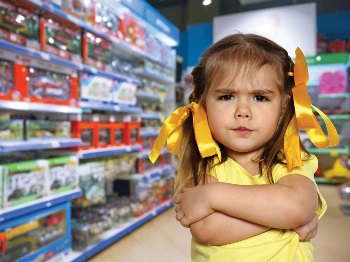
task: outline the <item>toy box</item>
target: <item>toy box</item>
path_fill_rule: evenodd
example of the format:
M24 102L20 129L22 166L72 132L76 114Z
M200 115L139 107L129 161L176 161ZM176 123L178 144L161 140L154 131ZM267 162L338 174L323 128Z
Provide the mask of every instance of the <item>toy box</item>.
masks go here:
M70 206L68 202L64 204L61 204L30 215L23 216L19 218L0 224L0 261L5 262L18 261L16 262L33 261L49 261L49 259L57 258L58 253L62 258L62 253L67 253L71 247L70 236L70 218L66 217L70 214Z
M23 129L24 131L23 124L23 120L13 119L14 120L8 119L10 120L0 120L0 141L12 141L23 140Z
M127 144L126 129L126 124L122 122L113 122L112 125L112 145L118 146L125 145Z
M30 48L38 49L40 48L39 41L39 23L38 12L34 6L22 2L10 3L10 1L0 0L0 38L17 44L26 46Z
M40 19L40 40L41 50L48 53L53 54L62 58L74 61L75 62L80 63L82 62L81 53L81 30L78 26L68 22L61 20L60 21L45 17Z
M107 64L108 66L111 62L112 56L112 43L108 40L97 35L93 33L86 31L83 36L83 45L82 49L83 55L83 62L88 65L101 69L105 69Z
M73 74L71 69L69 74L66 67L65 69L60 66L54 66L46 63L42 61L35 61L37 62L36 66L30 66L28 69L28 99L32 102L47 103L72 106L77 106L77 92L78 85L77 76ZM46 65L46 69L42 68ZM50 66L55 67L51 69ZM52 69L57 70L58 71L54 71Z
M71 121L71 134L72 138L80 138L82 141L80 148L80 149L85 150L93 149L98 144L98 140L97 123L95 122L74 121Z
M14 62L4 59L0 58L0 99L5 100L12 100L16 101L25 99L27 95L25 86L27 85L26 79L27 75L27 68L19 63ZM2 56L3 50L0 51L0 56Z
M113 94L113 80L109 78L104 77L94 74L86 72L82 72L81 77L81 85L80 98L84 100L90 100L95 101L93 100L104 102L108 102L108 103L112 102Z
M142 139L142 144L143 150L148 150L152 149L154 142L154 140L155 138L151 136L142 136L141 141Z
M141 123L132 121L133 122L126 122L127 141L127 145L132 145L141 144L141 137L140 133Z
M78 174L79 172L79 186L82 191L82 196L72 202L74 206L86 207L92 205L106 202L105 180L104 176L106 171L105 162L103 161L97 161L93 162L83 163L79 165Z
M70 129L70 122L68 121L56 121L36 120L27 120L26 123L26 140L45 139L45 138L52 139L52 138L59 139L71 138Z
M140 203L139 214L136 216L139 216L145 213L158 206L160 203L158 195L160 191L159 188L159 176L158 178L146 180L147 181L141 180L137 180L117 179L113 181L114 191L120 196L125 196L136 200Z
M136 46L141 49L144 50L146 49L145 36L145 29L139 25L139 23L129 15L128 14L124 14L120 21L120 31L124 38L124 40L134 46Z
M120 80L114 79L113 84L113 102L118 104L135 105L136 105L136 93L137 87L135 84L122 80Z
M348 79L346 71L338 70L339 71L331 72L326 72L322 73L319 79L319 85L318 90L319 88L319 94L333 94L346 93L347 87Z
M66 12L78 18L83 20L88 23L92 23L93 12L93 8L95 5L95 1L93 0L88 1L84 0L62 0L62 2L61 9Z
M48 179L49 165L48 161L44 160L38 160L34 161L30 161L7 164L3 165L4 170L3 189L3 200L4 208L20 205L29 202L42 198L48 195Z
M103 3L96 3L95 8L95 10L94 25L101 30L101 31L111 35L118 38L122 38L122 35L120 31L120 19L116 13L115 15L113 3L105 2Z
M101 148L111 146L113 143L112 139L113 123L109 122L111 123L104 122L106 123L97 123L98 133L98 138L99 136L98 144L95 146Z
M77 156L65 156L61 157L52 158L48 159L50 167L49 173L50 177L49 176L50 184L50 193L55 194L71 190L78 187L79 182L78 179L78 172L79 160Z

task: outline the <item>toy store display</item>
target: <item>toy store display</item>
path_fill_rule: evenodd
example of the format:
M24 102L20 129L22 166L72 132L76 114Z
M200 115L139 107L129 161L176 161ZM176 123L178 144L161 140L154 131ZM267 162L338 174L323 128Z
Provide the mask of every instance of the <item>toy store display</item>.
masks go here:
M350 138L350 126L349 115L350 111L349 94L350 88L349 81L349 53L329 53L308 57L307 56L309 75L308 89L312 103L318 107L328 115L339 134L340 142L336 147L324 150L316 148L304 132L300 134L301 141L307 150L311 153L317 155L319 162L319 167L315 175L317 182L334 183L339 183L350 178L349 168L346 159L348 159ZM324 133L327 133L325 123L318 116L319 123Z
M0 0L0 100L3 100L0 115L0 217L0 261L69 261L70 248L81 251L78 258L85 261L91 253L85 254L85 248L91 245L99 246L99 241L113 234L123 232L125 225L129 225L128 232L150 219L171 205L174 169L167 168L175 163L167 154L162 155L155 167L141 162L140 151L150 150L164 115L173 110L173 87L175 72L175 53L172 47L178 43L178 30L144 1L138 0L133 7L128 1L92 0ZM126 186L133 192L128 196L116 188L115 181L122 178L132 184ZM144 125L143 110L147 113L156 113L160 116L148 120L157 122ZM154 132L143 138L140 131L147 126ZM44 144L50 141L52 150L41 150L40 143ZM146 219L137 220L147 212L152 215ZM71 145L62 141L82 141ZM145 94L145 99L137 93L141 90ZM17 145L12 148L5 147L9 143ZM71 209L69 200L75 206Z
M71 247L70 236L70 207L69 203L65 203L49 209L29 215L22 218L16 219L0 225L0 261L7 262L16 261L20 262L29 261L41 261L48 260L54 256L60 254L60 257L67 259Z
M18 2L2 0L0 2L0 38L13 43L26 46L35 49L40 50L39 37L39 11L33 6L27 3L23 2Z
M59 105L77 106L78 94L77 90L78 86L77 77L77 71L56 64L26 55L17 54L0 48L0 73L0 84L1 86L0 99L4 100L17 101L44 103Z
M109 114L83 114L80 118L80 120L71 120L71 134L72 138L79 138L82 140L82 144L76 149L81 150L90 150L111 147L133 145L141 145L141 138L140 134L141 124L137 118L132 118Z
M95 3L95 8L94 25L98 28L107 33L119 39L123 38L122 32L120 30L121 22L121 18L114 12L113 11L114 6L112 5L114 4L109 1L103 3L99 2Z
M83 209L79 208L73 208L72 213L72 242L73 250L81 251L89 246L99 242L103 236L103 233L115 228L117 228L123 225L139 214L140 205L138 201L136 200L125 197L120 197L116 196L108 198L107 203L92 206Z
M78 176L79 160L77 156L64 156L58 157L48 159L49 163L49 184L51 194L57 194L69 191L79 187L79 178Z
M79 186L82 191L82 196L78 198L73 201L73 206L85 207L90 206L95 204L104 203L106 202L105 177L106 168L104 159L99 161L96 161L85 163L80 164L78 170L79 182Z
M142 180L122 178L118 178L113 182L114 187L114 191L120 196L126 196L137 200L140 204L140 211L139 216L149 211L158 206L162 203L171 199L173 191L174 182L174 178L173 174L169 173L165 173L153 179Z
M4 208L16 206L42 198L49 194L48 182L49 172L49 165L48 161L44 160L38 160L34 161L30 161L8 164L3 164L3 204Z
M112 42L106 39L91 32L85 31L83 37L83 45L82 50L83 62L88 65L96 67L100 69L104 69L111 63L112 57Z
M40 21L40 38L41 50L48 53L61 57L65 59L71 60L77 63L82 63L81 50L81 46L82 42L81 37L81 28L78 26L61 20L61 21L54 20L50 17L42 17Z

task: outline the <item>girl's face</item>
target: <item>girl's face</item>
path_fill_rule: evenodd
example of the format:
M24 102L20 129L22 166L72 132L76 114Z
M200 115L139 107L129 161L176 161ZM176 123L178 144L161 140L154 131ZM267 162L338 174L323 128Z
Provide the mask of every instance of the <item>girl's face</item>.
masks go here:
M249 156L250 159L259 157L265 144L271 139L276 131L280 116L284 113L283 111L287 101L288 97L282 95L277 83L277 74L274 68L268 65L264 65L254 76L248 77L243 72L234 78L229 76L219 79L214 79L208 91L205 101L209 125L213 136L216 140L224 146L227 153L231 158L235 159L239 156Z

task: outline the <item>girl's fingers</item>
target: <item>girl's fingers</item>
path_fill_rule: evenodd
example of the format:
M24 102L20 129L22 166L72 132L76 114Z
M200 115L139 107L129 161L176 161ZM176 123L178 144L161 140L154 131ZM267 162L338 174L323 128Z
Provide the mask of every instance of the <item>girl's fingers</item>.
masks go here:
M175 195L173 199L173 201L177 204L181 202L181 193L180 193L176 195Z
M177 212L175 218L176 216L176 220L180 222L181 222L181 220L184 216L183 212L181 210Z
M177 212L181 210L181 208L179 204L176 204L175 207L175 212Z

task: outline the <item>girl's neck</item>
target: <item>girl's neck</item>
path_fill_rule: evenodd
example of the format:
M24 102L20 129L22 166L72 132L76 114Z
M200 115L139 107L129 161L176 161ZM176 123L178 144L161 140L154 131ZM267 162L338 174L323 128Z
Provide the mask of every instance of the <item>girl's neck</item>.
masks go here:
M228 156L234 160L239 164L247 171L253 176L259 174L259 154L258 156L257 152L251 153L229 152L227 152Z

